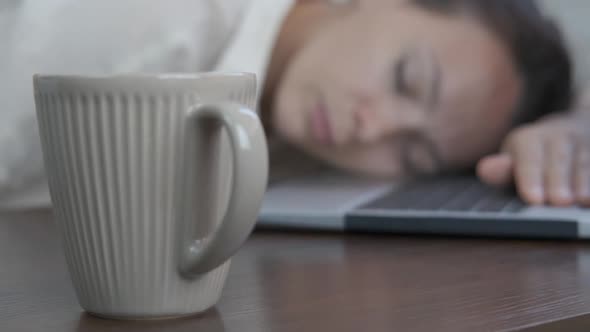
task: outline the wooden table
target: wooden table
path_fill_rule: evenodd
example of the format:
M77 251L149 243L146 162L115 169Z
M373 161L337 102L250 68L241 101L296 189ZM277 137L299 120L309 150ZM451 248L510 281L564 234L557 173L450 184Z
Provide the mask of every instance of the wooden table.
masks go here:
M123 322L98 319L85 314L78 305L68 277L59 241L50 213L46 211L0 214L0 332L21 331L65 332L74 331L189 331L193 332L240 331L339 331L493 331L510 330L583 314L590 311L590 245L578 242L546 242L406 237L358 235L257 232L234 260L230 276L221 301L215 309L196 317L178 320L143 322ZM576 322L590 325L590 319L581 316Z

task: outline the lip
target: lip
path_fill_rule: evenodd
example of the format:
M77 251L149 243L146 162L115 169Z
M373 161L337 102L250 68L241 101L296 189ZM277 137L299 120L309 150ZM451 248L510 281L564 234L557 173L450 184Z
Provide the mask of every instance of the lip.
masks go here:
M326 106L321 102L319 102L314 110L312 111L310 119L310 125L313 137L318 142L325 145L331 145L334 143L334 139L331 125Z

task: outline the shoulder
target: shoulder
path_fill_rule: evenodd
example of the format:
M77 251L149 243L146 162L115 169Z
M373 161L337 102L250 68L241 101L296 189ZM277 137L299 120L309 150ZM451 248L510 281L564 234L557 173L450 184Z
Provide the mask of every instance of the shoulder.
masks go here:
M208 56L220 50L222 40L228 38L232 28L232 19L242 9L242 5L232 5L237 0L112 0L90 1L62 0L46 0L42 1L25 1L16 20L14 34L20 36L13 49L23 52L34 47L36 54L44 53L56 57L73 55L69 66L77 71L97 70L108 71L157 70L161 71L180 70L202 70L209 60ZM177 67L165 68L180 56L186 62L191 61L192 68ZM44 59L34 59L38 63L46 62ZM48 68L53 71L62 68Z
M259 82L259 92L264 81L268 63L277 37L283 22L295 1L296 0L250 0L246 6L242 8L240 15L236 17L234 32L225 47L215 68L216 70L227 71L242 71L251 72L256 74Z

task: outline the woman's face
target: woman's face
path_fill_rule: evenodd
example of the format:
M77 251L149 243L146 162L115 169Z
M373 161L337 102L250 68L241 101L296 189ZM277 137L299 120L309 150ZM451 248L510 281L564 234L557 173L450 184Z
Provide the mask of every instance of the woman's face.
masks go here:
M344 169L380 176L394 177L417 173L429 173L471 165L484 155L496 149L507 131L521 90L521 82L506 46L482 25L467 15L447 16L430 12L402 1L382 0L363 0L350 13L329 22L293 57L279 85L274 107L273 126L287 140L320 159Z

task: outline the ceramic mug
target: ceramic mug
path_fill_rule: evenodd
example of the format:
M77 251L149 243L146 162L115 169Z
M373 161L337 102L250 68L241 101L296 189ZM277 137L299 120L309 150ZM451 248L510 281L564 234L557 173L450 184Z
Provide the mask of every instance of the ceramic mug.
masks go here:
M67 264L81 306L90 313L108 318L143 319L182 316L204 311L218 302L227 274L231 257L247 239L256 221L266 187L268 172L268 152L263 128L255 111L256 81L254 74L232 74L204 73L188 75L127 75L96 77L35 75L34 80L36 106L47 176L57 222L63 241Z

